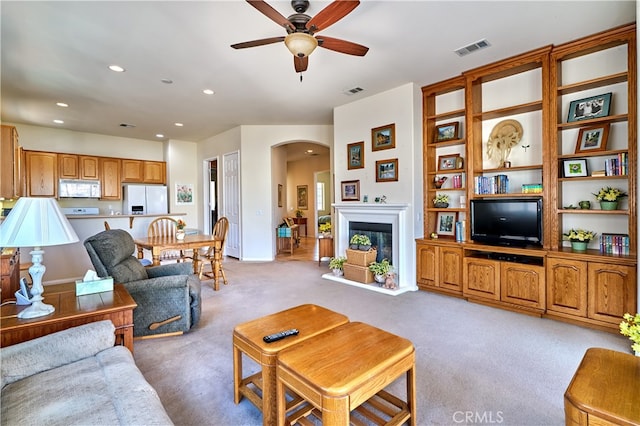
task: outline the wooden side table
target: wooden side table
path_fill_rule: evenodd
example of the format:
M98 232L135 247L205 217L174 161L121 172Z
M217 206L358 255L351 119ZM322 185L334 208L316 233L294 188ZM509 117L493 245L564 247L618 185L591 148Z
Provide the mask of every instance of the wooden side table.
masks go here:
M237 405L244 396L263 412L263 425L275 426L277 413L276 386L276 365L278 353L282 350L338 326L349 322L348 317L316 305L306 304L250 321L236 326L233 332L234 401ZM243 353L261 366L261 371L243 379L242 358ZM299 334L271 343L263 342L263 336L294 328L299 329Z
M299 226L304 225L304 228L305 232L304 234L306 238L308 236L308 232L307 219L309 218L303 217L293 217L293 220L295 224Z
M115 284L113 291L92 294L80 296L75 296L75 282L44 286L44 303L55 306L55 312L49 315L31 319L18 319L16 314L27 306L7 305L0 307L0 347L8 346L80 325L101 320L111 320L115 327L116 344L125 345L133 354L133 311L137 304L130 295L122 284Z
M413 344L406 339L361 322L350 322L292 346L279 354L277 370L278 426L286 424L314 424L309 421L302 423L303 417L312 416L318 418L326 426L346 426L350 424L350 412L356 410L376 424L400 425L406 423L416 426L415 351ZM390 384L406 373L406 400L404 401L383 389ZM287 390L294 397L299 396L305 401L289 413L285 403ZM381 413L375 415L371 407L378 409Z
M334 255L334 250L333 239L331 235L327 236L321 235L318 237L319 251L318 263L320 267L322 258L333 257Z
M565 417L566 426L607 425L640 425L640 358L629 354L601 348L591 348L586 351L585 355L564 395Z

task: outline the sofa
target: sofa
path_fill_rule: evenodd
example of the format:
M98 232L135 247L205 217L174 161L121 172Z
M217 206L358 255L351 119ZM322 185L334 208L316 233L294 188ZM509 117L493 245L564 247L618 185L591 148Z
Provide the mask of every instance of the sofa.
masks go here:
M0 349L2 390L1 399L0 424L8 425L173 425L156 392L146 380L135 364L132 354L123 346L115 346L114 324L106 320L75 327L11 346Z
M134 254L135 244L131 235L122 229L112 229L103 231L86 239L84 245L96 272L99 277L112 276L115 283L122 283L137 304L133 313L134 337L171 334L190 331L199 321L201 314L201 281L193 272L193 264L189 262L169 264L144 268Z

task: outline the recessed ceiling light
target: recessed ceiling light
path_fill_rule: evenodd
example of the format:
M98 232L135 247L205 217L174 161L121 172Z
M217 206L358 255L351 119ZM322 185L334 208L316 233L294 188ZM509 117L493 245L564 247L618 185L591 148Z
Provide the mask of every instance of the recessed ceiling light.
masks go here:
M164 138L164 135L160 133L159 133L155 135L157 138Z
M308 149L306 152L310 154L311 153L313 153L313 150L312 149Z
M204 88L203 93L209 95L213 95L215 92L213 90L209 89L205 89Z
M55 104L58 106L61 107L68 107L69 105L63 102L59 102Z
M163 83L167 84L171 84L174 82L170 79L166 79L167 78L159 80Z
M109 66L109 69L115 72L125 72L125 69L123 67L114 64Z
M58 119L54 119L53 122L57 124L62 124L65 122L62 120Z
M176 122L175 125L175 126L179 127L183 127L184 126L183 123Z

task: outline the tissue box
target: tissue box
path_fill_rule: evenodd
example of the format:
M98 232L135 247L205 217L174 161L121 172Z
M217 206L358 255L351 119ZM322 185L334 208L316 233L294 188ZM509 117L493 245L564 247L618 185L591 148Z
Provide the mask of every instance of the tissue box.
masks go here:
M96 280L90 281L76 280L76 296L78 296L97 293L109 291L113 291L113 277L106 277Z

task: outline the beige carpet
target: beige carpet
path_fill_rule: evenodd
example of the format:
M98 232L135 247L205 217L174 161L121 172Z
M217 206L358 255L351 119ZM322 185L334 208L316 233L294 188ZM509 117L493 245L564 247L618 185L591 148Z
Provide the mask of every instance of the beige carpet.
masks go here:
M178 425L262 425L261 413L246 398L238 405L233 404L232 331L236 324L305 303L314 303L345 314L352 320L366 322L411 340L417 349L417 420L419 425L491 424L514 425L564 425L563 394L586 349L600 346L630 353L630 344L625 337L470 303L463 300L420 291L394 297L322 279L321 274L327 272L326 261L321 268L314 261L278 261L266 263L249 263L226 260L224 265L230 284L215 292L210 287L210 281L203 281L203 315L200 324L190 333L176 337L135 341L135 359L144 375L158 392L172 420ZM404 397L404 378L391 385L391 391ZM245 376L257 370L257 366L244 357Z

